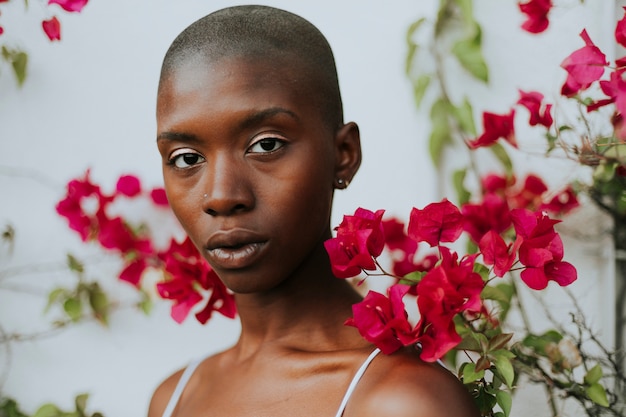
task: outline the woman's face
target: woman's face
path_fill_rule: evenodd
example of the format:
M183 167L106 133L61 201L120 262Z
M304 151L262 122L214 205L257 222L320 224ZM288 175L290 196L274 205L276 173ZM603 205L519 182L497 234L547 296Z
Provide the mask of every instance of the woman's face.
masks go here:
M333 131L324 122L317 100L313 100L315 92L300 71L284 62L255 62L240 58L225 58L215 64L201 60L190 62L169 74L160 87L157 104L157 143L163 162L163 175L168 198L174 212L191 239L227 286L235 292L245 293L269 290L293 274L298 268L307 267L312 254L319 251L324 240L330 237L329 222L337 157Z

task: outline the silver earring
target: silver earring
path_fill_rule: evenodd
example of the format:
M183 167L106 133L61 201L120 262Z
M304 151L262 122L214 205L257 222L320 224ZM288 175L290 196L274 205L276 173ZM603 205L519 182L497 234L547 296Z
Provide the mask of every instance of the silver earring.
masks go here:
M206 198L208 197L208 194L204 194L203 197Z
M342 189L344 189L348 187L349 183L350 182L341 178L338 178L336 181L337 184L337 188Z

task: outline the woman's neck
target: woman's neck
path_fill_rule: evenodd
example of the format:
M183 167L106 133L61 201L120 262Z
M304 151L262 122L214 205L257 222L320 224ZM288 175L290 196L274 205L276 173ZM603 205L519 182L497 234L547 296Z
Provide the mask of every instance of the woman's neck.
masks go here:
M318 259L312 259L313 268L305 266L279 286L266 293L244 294L236 294L236 300L242 327L241 337L235 348L241 350L241 355L245 356L253 354L263 346L274 345L279 348L307 351L320 351L349 349L362 346L368 343L363 341L354 328L344 326L344 321L352 315L351 305L360 301L361 297L347 281L333 277L327 257L324 252Z

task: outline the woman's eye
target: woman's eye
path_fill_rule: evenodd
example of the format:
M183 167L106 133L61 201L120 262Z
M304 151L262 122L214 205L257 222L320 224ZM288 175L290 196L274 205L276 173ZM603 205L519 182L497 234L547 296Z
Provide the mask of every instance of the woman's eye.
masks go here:
M277 138L264 138L251 145L249 149L249 153L270 153L279 149L284 146L285 142Z
M181 153L175 154L170 158L169 163L177 168L182 169L191 167L204 161L204 158L200 155L196 153L184 152L186 153Z

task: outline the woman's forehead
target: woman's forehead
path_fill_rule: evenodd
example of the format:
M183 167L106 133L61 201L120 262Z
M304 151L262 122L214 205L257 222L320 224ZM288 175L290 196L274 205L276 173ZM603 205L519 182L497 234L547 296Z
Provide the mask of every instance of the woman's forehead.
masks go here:
M245 105L245 101L255 101L255 107L265 96L269 104L276 105L282 103L269 103L271 101L281 100L295 104L314 103L315 82L312 78L310 72L292 60L283 59L273 61L246 56L223 58L217 61L211 61L199 59L191 59L173 69L162 81L159 87L157 106L158 115L162 116L164 111L172 110L172 104L179 106L189 103L198 104L203 101L208 105L233 100L244 101L238 105Z

